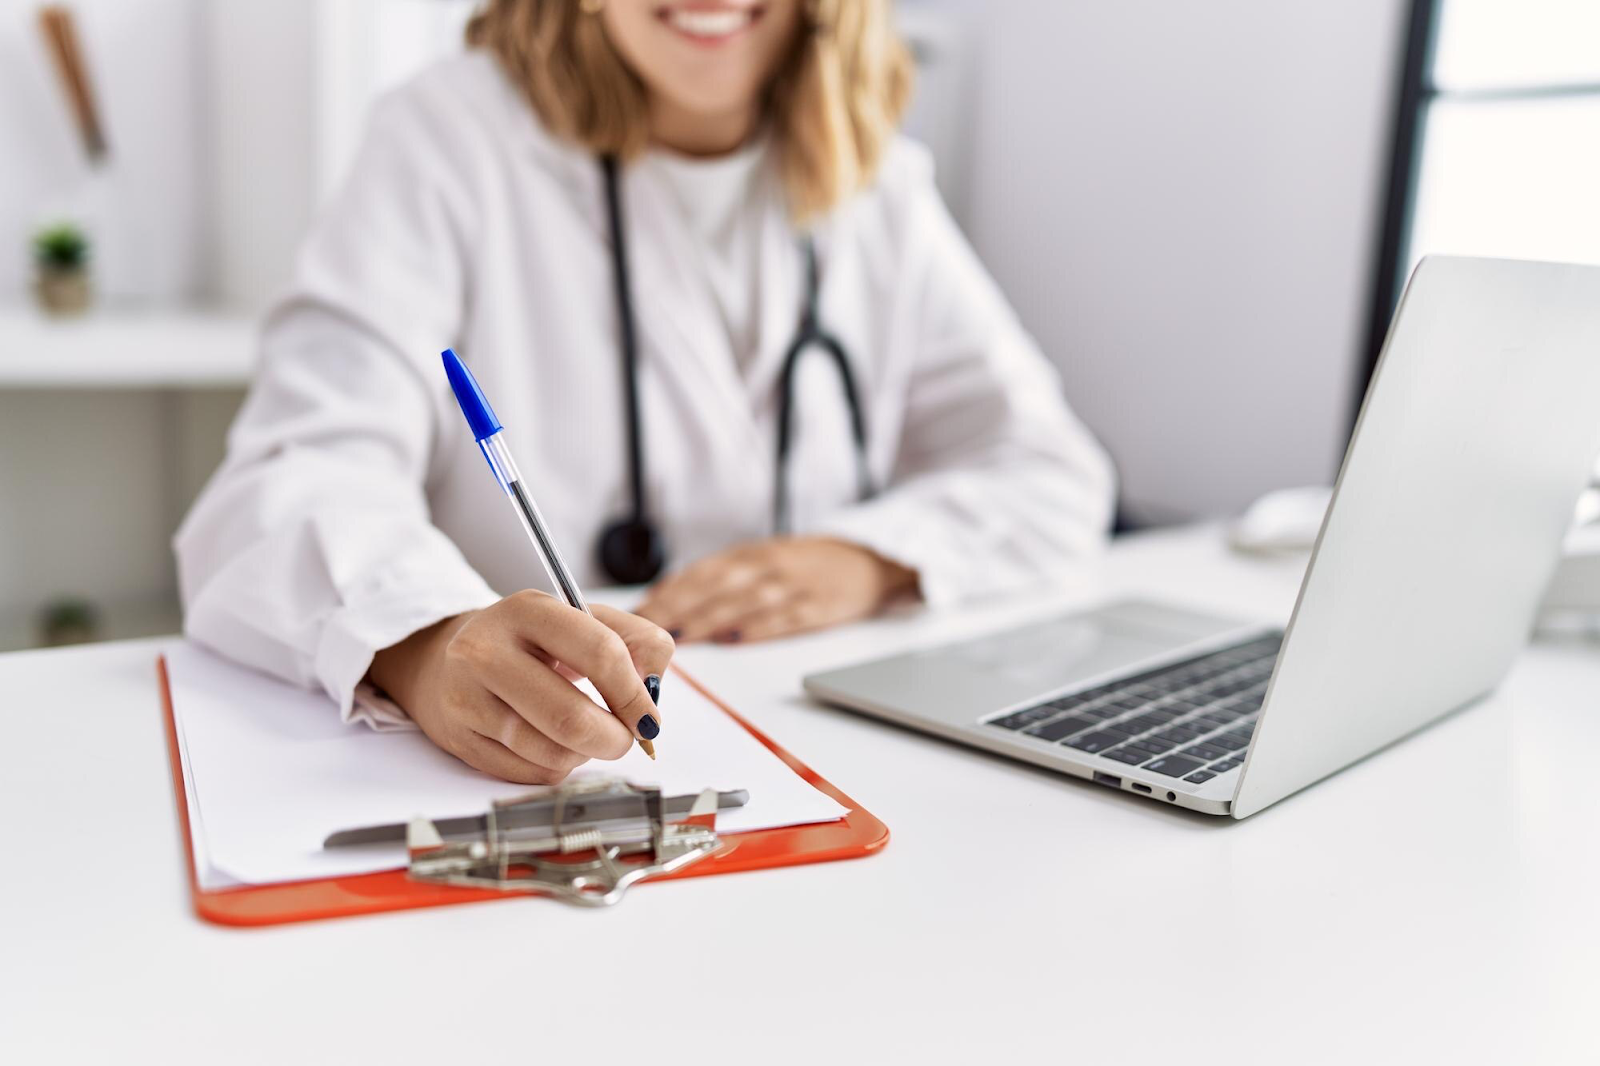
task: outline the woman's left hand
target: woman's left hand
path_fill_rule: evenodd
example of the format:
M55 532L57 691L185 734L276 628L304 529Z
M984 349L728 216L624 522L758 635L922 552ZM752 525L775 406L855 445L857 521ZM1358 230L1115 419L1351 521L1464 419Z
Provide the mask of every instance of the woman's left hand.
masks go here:
M771 638L869 617L898 596L916 590L916 573L856 544L825 537L786 537L748 543L714 554L665 579L652 588L636 613L658 624L680 642L708 639L728 643Z

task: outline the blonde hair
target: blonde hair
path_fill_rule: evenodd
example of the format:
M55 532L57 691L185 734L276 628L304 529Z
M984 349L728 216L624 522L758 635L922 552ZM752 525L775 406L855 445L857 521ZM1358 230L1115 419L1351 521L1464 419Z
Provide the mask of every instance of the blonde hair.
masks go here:
M911 87L912 65L909 53L891 25L890 0L805 0L799 37L768 85L765 107L776 136L784 185L792 214L800 222L825 212L870 182L903 113ZM597 16L580 8L580 0L488 0L467 24L467 44L487 49L524 93L548 129L594 152L632 158L644 149L648 140L646 88L610 43Z

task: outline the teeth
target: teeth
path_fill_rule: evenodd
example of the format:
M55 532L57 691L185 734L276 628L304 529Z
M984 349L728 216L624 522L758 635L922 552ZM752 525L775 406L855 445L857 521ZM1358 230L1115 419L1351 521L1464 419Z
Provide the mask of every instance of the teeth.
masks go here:
M674 9L669 12L669 22L675 29L692 36L708 38L727 36L737 32L750 23L753 15L753 10L708 10Z

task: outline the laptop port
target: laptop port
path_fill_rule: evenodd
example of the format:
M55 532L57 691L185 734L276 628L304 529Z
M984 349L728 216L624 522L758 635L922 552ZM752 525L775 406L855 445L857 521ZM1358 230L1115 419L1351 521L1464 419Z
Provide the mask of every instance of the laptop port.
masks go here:
M1120 788L1122 779L1117 776L1095 771L1093 774L1093 780L1098 783L1114 788Z
M1144 784L1135 782L1130 784L1133 789L1147 794L1153 792L1151 786Z

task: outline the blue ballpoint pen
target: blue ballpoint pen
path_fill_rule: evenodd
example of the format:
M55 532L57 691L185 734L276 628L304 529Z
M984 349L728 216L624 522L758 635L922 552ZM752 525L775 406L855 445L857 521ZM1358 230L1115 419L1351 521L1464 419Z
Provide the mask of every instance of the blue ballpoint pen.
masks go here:
M452 349L445 349L442 354L446 374L455 396L475 438L496 479L510 500L552 583L569 605L592 615L575 580L565 564L533 500L524 487L520 473L505 441L503 428L474 377ZM652 741L638 737L638 744L652 760L656 757Z

